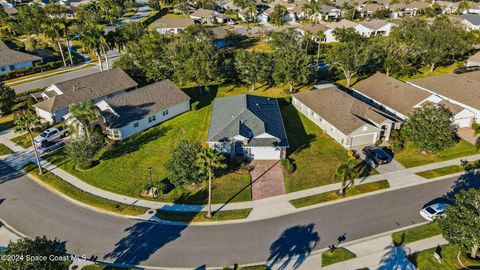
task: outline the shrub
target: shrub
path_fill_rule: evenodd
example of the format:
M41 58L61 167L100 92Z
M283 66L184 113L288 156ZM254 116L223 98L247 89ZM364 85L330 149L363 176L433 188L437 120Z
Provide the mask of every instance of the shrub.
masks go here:
M295 170L295 168L293 164L290 159L287 158L282 160L282 164L284 167L287 173L289 173L289 174L294 172Z

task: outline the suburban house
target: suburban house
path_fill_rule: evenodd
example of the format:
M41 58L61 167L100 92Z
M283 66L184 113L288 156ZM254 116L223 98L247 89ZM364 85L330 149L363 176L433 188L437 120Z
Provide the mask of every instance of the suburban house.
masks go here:
M300 26L300 27L296 28L296 31L300 33L303 37L304 36L308 33L312 33L312 39L316 42L336 42L336 39L333 33L333 29L323 24L319 23L320 24L312 24L314 25L306 24ZM318 33L322 33L324 34L324 38L320 41L317 35Z
M286 158L286 149L289 145L278 102L276 99L251 95L239 95L227 97L219 98L214 100L213 108L207 138L207 144L211 147L236 159L259 160L278 160Z
M176 34L184 30L188 27L195 24L194 20L190 18L160 18L156 23L156 29L158 33L163 34Z
M366 18L371 18L374 13L380 10L383 10L387 8L383 5L375 3L366 3L357 8L358 11L361 17Z
M370 20L360 21L359 24L369 30L366 31L362 28L358 27L356 28L359 33L367 37L379 35L382 36L389 36L393 28L396 24L384 20L376 19L372 19L374 20Z
M405 16L415 16L420 15L420 11L430 6L430 3L423 2L419 1L412 1L414 2L406 3L399 3L390 5L389 8L392 12L391 18L395 18Z
M99 109L100 113L100 121L102 128L109 139L116 140L120 140L125 139L133 135L190 110L190 97L169 80L164 80L103 100L97 102L96 105Z
M82 102L92 101L96 103L102 100L124 93L135 88L139 85L121 69L116 68L109 70L53 84L48 87L41 93L33 96L39 102L33 105L38 116L43 119L51 123L55 123L63 121L64 116L68 114L69 105Z
M316 22L323 21L335 21L339 19L341 15L341 9L338 8L334 6L328 5L321 5L319 9L312 14L307 15L304 9L304 4L305 6L306 1L298 1L295 6L292 10L296 17L296 19L308 19L312 20Z
M478 52L468 58L467 61L466 66L469 67L476 66L480 66L480 52Z
M295 94L292 98L292 103L295 108L318 126L328 135L344 147L348 149L366 145L370 145L374 144L379 140L388 141L395 120L386 113L365 103L341 90L336 86L332 84L317 85L317 90Z
M189 16L193 19L197 21L202 24L212 24L216 22L223 23L223 16L219 16L221 14L213 10L205 9L201 8L196 10Z
M460 2L439 1L434 1L434 4L437 4L442 10L442 14L446 14L445 15L457 13L459 8L459 4Z
M480 30L480 15L476 14L461 14L463 15L459 15L458 17L461 22L465 27L465 29L470 31L473 30Z
M473 122L480 122L480 71L458 74L448 74L417 79L408 81L409 84L424 90L432 94L428 100L434 103L447 102L458 107L456 108L452 107L451 111L455 114L455 122L458 127L471 127Z
M26 53L11 49L2 41L0 39L0 74L3 74L12 71L33 66L35 62L41 62L42 58L37 56L31 55Z

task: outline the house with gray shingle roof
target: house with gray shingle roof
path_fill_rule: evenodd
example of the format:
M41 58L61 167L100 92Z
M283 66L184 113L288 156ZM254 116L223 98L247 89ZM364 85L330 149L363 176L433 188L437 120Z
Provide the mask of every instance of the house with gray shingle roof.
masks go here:
M393 117L387 113L367 104L362 101L343 91L333 84L316 85L317 90L314 90L293 95L292 99L292 103L295 108L323 130L328 135L344 147L348 149L362 146L375 144L376 141L381 140L388 141L395 121Z
M476 14L462 14L457 17L465 27L467 31L468 30L480 30L480 15Z
M37 56L31 55L26 53L11 49L2 41L0 39L0 74L6 73L10 71L18 70L24 68L32 67L36 61L37 62L42 61L42 58Z
M236 96L218 98L214 100L210 124L207 137L207 144L211 147L221 152L229 155L233 158L238 157L260 160L278 160L286 157L286 149L289 145L278 102L276 99L251 95L238 95Z

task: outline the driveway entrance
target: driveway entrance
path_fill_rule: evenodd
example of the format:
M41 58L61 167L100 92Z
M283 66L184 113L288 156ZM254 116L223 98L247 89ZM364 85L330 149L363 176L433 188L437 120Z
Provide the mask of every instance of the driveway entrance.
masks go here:
M249 173L251 174L252 188L252 199L255 200L266 198L274 196L281 195L286 193L284 182L283 168L279 160L254 160L252 162L253 170Z

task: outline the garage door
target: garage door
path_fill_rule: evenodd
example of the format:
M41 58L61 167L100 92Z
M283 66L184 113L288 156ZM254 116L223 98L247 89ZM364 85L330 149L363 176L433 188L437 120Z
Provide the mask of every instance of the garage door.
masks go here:
M471 127L472 121L473 123L473 118L461 118L459 119L455 119L454 123L460 128L469 127Z
M253 157L254 160L279 160L281 157L281 152L280 148L268 147L251 147L250 149L250 153Z
M371 134L360 135L352 137L350 146L353 147L372 144L374 143L375 132Z

